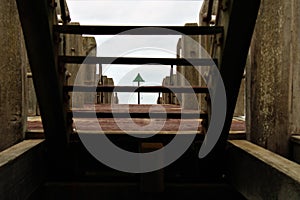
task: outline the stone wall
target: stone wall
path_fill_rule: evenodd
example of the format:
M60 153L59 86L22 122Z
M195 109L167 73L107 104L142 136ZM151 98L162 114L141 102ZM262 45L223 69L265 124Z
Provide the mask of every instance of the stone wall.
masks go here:
M1 13L0 22L0 53L1 57L0 70L1 70L0 77L0 100L1 104L0 109L0 151L20 141L24 138L24 134L26 126L26 104L24 104L26 97L25 88L26 68L28 64L25 46L17 9L15 0L1 0L0 13Z
M262 0L261 6L252 43L250 55L250 64L247 70L247 90L249 90L247 100L248 121L247 129L248 135L248 139L259 145L284 156L289 156L289 139L291 134L300 134L300 117L299 113L300 107L300 40L299 34L300 32L300 15L299 11L300 5L300 0L289 1L279 0Z

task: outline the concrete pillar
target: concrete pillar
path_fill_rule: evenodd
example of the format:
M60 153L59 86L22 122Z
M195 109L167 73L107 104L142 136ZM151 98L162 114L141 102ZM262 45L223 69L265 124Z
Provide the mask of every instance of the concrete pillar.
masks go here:
M220 44L219 46L217 41L223 36L219 34L217 35L202 35L198 38L200 38L200 43L202 48L199 53L200 53L200 58L211 58L211 57L210 56L215 54L216 56L211 59L218 59L218 62L220 62L221 54L222 54L221 50L221 46ZM207 16L209 5L209 0L204 0L199 15L199 26L206 26L215 25L216 21L215 22L216 17L219 7L219 0L214 0L212 9L211 13L212 15L209 22L209 17ZM210 102L207 102L206 98L207 94L201 94L200 97L200 103L201 107L200 109L202 113L210 113L211 111ZM206 80L209 80L209 83L214 77L210 74L206 73L201 69L203 69L201 66L200 71L202 70L202 75L205 76ZM203 87L207 87L206 83L202 77L200 79L200 86ZM215 48L213 48L214 46L215 44Z
M170 98L170 94L168 93L163 93L162 96L162 103L165 104L171 104ZM166 87L168 87L170 84L170 78L168 75L167 77L163 79L163 81L162 85Z
M83 37L83 53L87 56L96 56L97 54L97 46L96 41L94 37ZM85 67L85 75L84 79L85 85L89 85L94 86L96 85L96 64L86 64ZM86 104L91 104L95 103L96 95L95 93L85 93L85 97L84 102Z
M102 99L103 97L102 102L104 104L108 104L109 100L108 99L108 93L107 92L103 92L103 96ZM108 84L108 80L107 76L102 76L102 82L103 86L107 86Z
M97 104L99 104L103 103L103 92L97 92ZM99 86L103 86L103 79L101 74L96 75L98 76L97 85Z
M81 35L70 34L66 34L65 37L65 45L66 49L65 50L65 54L68 56L81 56L85 55L83 51L83 39ZM81 65L79 64L67 64L66 67L68 71L71 75L69 79L68 80L68 85L74 85L76 79L76 85L84 85L85 71L86 70L81 70L81 73L78 73L79 69ZM70 104L72 104L72 107L82 107L84 103L84 94L82 93L77 93L74 97L76 98L72 100L72 97L70 100ZM77 22L72 22L74 23L69 23L72 25L81 25Z
M177 80L176 83L177 81L177 86L183 86L183 71L184 67L182 66L178 66L177 64L176 71ZM178 41L177 46L177 58L182 58L182 41L181 37ZM177 95L176 93L178 104L181 105L182 103L182 95L183 94L179 93Z
M246 96L245 91L245 79L243 79L241 83L240 89L239 91L239 95L237 100L236 107L234 112L234 116L236 117L241 116L245 116L245 100Z
M300 107L300 39L299 35L300 31L300 15L299 11L300 5L300 0L291 1L277 0L263 0L261 4L260 10L252 43L250 61L251 65L247 72L247 90L250 90L247 99L247 110L250 110L250 125L248 125L248 137L251 141L272 151L285 156L289 156L289 139L291 134L300 134L300 117L299 113Z
M182 46L182 58L199 58L199 37L198 35L195 35L191 36L183 36L181 41L182 43L181 48ZM183 69L183 75L186 79L184 85L187 86L199 86L200 84L200 74L196 68L192 66L185 66ZM183 109L198 109L200 106L200 95L196 94L197 98L193 98L195 94L183 94L183 100L182 105ZM198 26L197 23L188 23L184 25L187 26Z
M24 138L24 134L26 127L27 112L26 103L25 89L26 74L27 58L23 35L19 19L19 17L15 0L1 0L0 13L1 13L0 22L0 47L1 62L0 66L1 70L0 77L0 103L1 101L0 110L0 151L20 141Z
M113 104L119 104L119 99L116 91L114 94L113 100Z
M112 104L114 101L114 96L112 92L110 92L106 95L108 95L107 99L108 97L108 102L106 103ZM108 78L107 81L107 85L110 86L114 86L114 82L112 78Z
M35 116L37 115L38 105L35 90L33 83L33 81L30 69L28 66L27 71L26 83L27 101L27 115L30 116Z
M173 74L172 77L173 86L177 86L177 75L175 74ZM171 95L172 95L172 99L171 97L172 101L171 104L178 104L176 96L173 92Z

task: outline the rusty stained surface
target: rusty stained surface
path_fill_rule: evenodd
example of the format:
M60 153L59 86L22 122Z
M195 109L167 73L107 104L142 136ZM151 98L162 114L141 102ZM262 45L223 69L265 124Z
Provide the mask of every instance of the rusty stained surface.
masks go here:
M103 131L107 132L112 131L176 131L180 130L181 131L201 131L201 119L141 119L121 118L117 119L111 118L91 119L87 118L76 118L73 127L79 130L99 131L99 124L102 132ZM80 111L90 111L94 110L97 112L109 113L113 111L114 112L124 113L129 111L137 113L139 112L143 113L148 112L159 112L178 113L182 112L187 113L197 113L197 110L183 110L177 105L138 105L98 104L93 105L84 105L84 108L75 109L73 110ZM34 117L29 119L27 123L28 131L42 131L43 127L41 121L39 117ZM231 131L244 132L245 130L245 122L241 120L234 119L231 127Z

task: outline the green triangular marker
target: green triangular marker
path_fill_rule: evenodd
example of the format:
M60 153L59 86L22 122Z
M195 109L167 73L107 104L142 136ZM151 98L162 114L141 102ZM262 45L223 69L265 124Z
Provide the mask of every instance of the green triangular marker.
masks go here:
M133 81L134 82L145 82L141 76L139 72L138 75L136 77Z

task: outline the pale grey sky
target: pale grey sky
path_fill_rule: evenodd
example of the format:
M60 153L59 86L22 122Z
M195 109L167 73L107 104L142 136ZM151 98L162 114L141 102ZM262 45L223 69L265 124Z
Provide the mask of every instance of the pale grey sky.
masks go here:
M71 16L72 22L80 22L81 25L123 25L168 26L182 26L186 23L198 22L199 14L202 3L202 0L185 0L183 1L177 0L112 0L108 1L98 0L67 0ZM96 36L98 56L129 57L176 57L176 47L179 36ZM115 85L135 85L131 82L139 72L146 81L144 85L161 85L162 79L170 74L170 66L128 66L113 65L109 66L103 66L103 74L108 76L114 78ZM136 103L137 96L119 93L118 94L121 103ZM141 103L156 103L157 94L141 94Z

